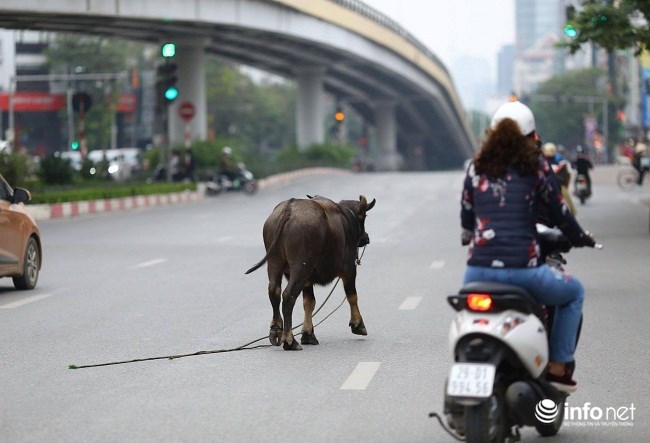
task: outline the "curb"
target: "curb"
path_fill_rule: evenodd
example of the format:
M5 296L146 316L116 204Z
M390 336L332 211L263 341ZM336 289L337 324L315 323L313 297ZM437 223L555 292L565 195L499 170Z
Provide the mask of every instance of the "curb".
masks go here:
M25 205L24 207L28 214L35 220L45 220L59 218L68 218L143 208L163 206L181 203L202 201L205 196L205 183L198 183L196 191L185 191L176 193L145 195L119 198L49 204ZM336 173L350 173L346 170L337 168L316 167L318 168L308 168L290 172L278 174L257 181L259 189L265 189L287 184L300 178L317 175Z

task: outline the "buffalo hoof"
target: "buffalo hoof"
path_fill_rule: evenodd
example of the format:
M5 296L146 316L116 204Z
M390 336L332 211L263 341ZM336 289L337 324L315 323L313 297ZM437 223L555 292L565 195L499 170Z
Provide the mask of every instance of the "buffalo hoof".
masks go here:
M283 345L284 350L302 350L302 346L294 339L291 343L292 344L289 344L285 342Z
M312 333L307 332L303 332L301 336L301 338L300 343L306 345L317 345L320 343L319 342L312 331Z
M367 335L367 331L363 322L362 320L358 325L350 324L351 330L353 334L366 336Z
M279 346L281 343L282 334L282 330L281 329L277 329L271 328L270 330L269 337L270 343L274 346Z

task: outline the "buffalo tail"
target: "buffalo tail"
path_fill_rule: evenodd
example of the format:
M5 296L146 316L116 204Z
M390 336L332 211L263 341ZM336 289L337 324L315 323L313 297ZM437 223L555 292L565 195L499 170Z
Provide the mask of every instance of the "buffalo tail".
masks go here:
M291 204L294 200L293 198L288 201L283 210L282 216L280 220L276 231L276 235L267 251L266 255L256 264L251 268L245 272L246 275L251 273L260 268L267 260L273 250L276 246L282 232L284 226L288 220L291 214Z

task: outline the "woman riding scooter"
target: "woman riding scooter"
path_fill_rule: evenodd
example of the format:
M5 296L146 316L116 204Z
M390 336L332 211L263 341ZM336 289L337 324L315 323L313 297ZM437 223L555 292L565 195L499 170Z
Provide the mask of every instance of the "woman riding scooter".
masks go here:
M541 156L533 112L521 102L509 102L499 108L492 119L487 138L467 172L462 195L461 219L463 244L471 244L463 283L478 281L493 281L520 286L530 293L539 303L556 307L550 342L550 360L547 370L547 380L559 390L566 392L576 391L577 385L573 378L575 344L582 312L584 293L583 285L575 278L564 274L541 261L535 225L538 217L537 205L547 205L550 219L569 239L574 247L594 246L594 239L581 228L568 209L548 164Z

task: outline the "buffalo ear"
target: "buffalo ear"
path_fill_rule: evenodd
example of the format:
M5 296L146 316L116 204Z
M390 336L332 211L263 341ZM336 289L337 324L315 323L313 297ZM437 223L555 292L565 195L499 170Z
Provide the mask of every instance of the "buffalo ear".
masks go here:
M359 201L360 201L359 210L360 214L362 214L366 212L367 208L367 200L365 196L361 195L360 194Z
M368 205L366 211L366 212L371 210L375 205L376 201L376 199L373 199Z

